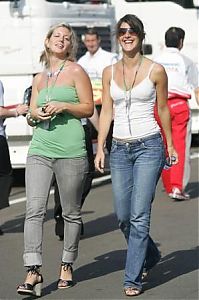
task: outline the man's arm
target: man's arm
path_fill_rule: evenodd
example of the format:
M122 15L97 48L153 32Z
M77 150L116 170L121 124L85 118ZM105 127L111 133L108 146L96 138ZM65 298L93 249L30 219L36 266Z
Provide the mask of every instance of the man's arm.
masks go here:
M4 90L2 82L0 80L0 118L4 119L7 118L12 117L16 117L23 114L27 113L28 109L28 106L23 104L20 104L18 105L14 108L8 108L4 107Z

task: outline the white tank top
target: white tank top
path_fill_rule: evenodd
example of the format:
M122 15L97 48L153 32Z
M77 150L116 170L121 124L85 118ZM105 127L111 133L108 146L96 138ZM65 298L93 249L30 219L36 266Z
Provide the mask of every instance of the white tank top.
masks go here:
M112 76L110 86L110 93L114 103L114 120L113 137L120 139L137 139L154 134L161 131L154 117L154 107L156 99L156 90L153 82L151 81L150 76L151 71L154 65L154 62L150 67L147 77L141 81L138 85L127 91L119 87L114 80L114 67L112 64Z

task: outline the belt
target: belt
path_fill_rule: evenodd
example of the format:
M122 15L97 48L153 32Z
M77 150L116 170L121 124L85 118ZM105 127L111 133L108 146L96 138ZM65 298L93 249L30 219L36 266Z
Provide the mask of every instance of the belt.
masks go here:
M148 136L136 139L130 139L124 140L126 139L121 139L113 137L113 139L112 140L117 143L125 144L129 143L128 144L139 142L143 142L147 140L154 139L160 137L161 137L161 136L160 132L157 132L157 133L150 135L148 135Z

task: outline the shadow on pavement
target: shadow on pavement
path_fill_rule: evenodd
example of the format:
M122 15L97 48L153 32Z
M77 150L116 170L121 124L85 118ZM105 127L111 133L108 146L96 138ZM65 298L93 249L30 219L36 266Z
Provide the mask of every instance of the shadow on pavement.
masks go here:
M199 196L199 182L190 182L187 187L186 189L188 192L189 194L190 192L190 197L191 199L196 198L198 198Z
M176 251L162 258L158 265L151 272L146 280L143 285L143 290L145 291L161 285L182 275L187 274L194 271L198 269L198 247L188 250ZM76 283L89 280L107 275L124 269L125 263L126 250L115 250L94 258L94 261L86 265L80 267L74 271L74 279ZM44 296L50 294L57 289L57 281L50 284L43 289L42 295ZM27 297L22 300L34 299L30 297ZM197 284L197 274L196 276L196 286Z
M81 238L84 239L89 238L95 236L101 235L118 229L117 221L115 216L114 214L110 214L96 219L95 220L84 223L85 233L85 235ZM9 220L2 224L2 230L6 233L16 233L23 232L24 228L25 213L17 216L13 219ZM47 214L45 220L46 223L50 220L54 219L54 209L48 209ZM93 211L84 211L83 210L82 215L91 214L95 212Z
M89 264L83 266L79 268L74 271L74 280L75 284L76 284L82 281L86 281L95 278L103 276L123 269L124 267L125 258L126 250L117 250L115 251L109 252L100 256L96 257L95 256L95 261ZM42 296L44 296L50 294L54 291L57 290L57 281L56 281L54 282L53 282L42 290ZM25 300L32 299L29 297L26 298L22 300Z
M125 260L126 250L115 250L117 251L112 251L107 253L100 256L95 257L93 262L89 264L82 266L74 271L74 278L75 284L82 281L86 281L94 278L101 277L107 274L111 274L112 273L123 269L124 267ZM57 281L55 281L50 284L44 288L42 290L42 296L45 296L50 294L56 290L57 290ZM33 296L29 296L31 297L26 297L22 299L24 300L36 299L37 298Z
M1 225L3 226L1 226L5 234L6 233L16 233L23 232L24 228L24 222L25 216L24 214L22 215L16 216L14 219L7 221L6 222Z
M115 250L96 257L95 256L94 261L75 270L74 275L75 280L78 282L84 281L103 276L107 274L110 274L117 271L124 269L125 261L126 250Z
M183 275L187 274L196 270L198 270L198 253L199 247L195 247L195 248L188 250L182 250L171 253L162 258L158 265L153 269L149 275L144 283L144 290L148 290L166 283L167 282L182 275ZM197 289L198 282L197 274L195 277L196 281L196 287Z
M107 215L96 219L88 222L84 223L85 235L80 239L86 239L91 237L96 236L110 232L113 232L114 230L118 230L118 226L115 214L113 213Z
M25 210L23 214L17 216L16 215L14 219L7 221L1 226L4 232L7 233L17 233L22 232L24 231ZM45 222L49 221L50 219L54 218L53 213L53 209L49 209L47 212L46 219L45 217Z

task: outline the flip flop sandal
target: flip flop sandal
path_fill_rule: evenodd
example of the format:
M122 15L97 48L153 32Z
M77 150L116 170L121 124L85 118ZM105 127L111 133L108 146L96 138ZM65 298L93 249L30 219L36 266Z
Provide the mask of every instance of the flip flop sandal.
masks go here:
M128 288L124 288L124 292L126 296L131 296L129 297L137 296L141 294L141 291L139 289L132 287L126 287Z

